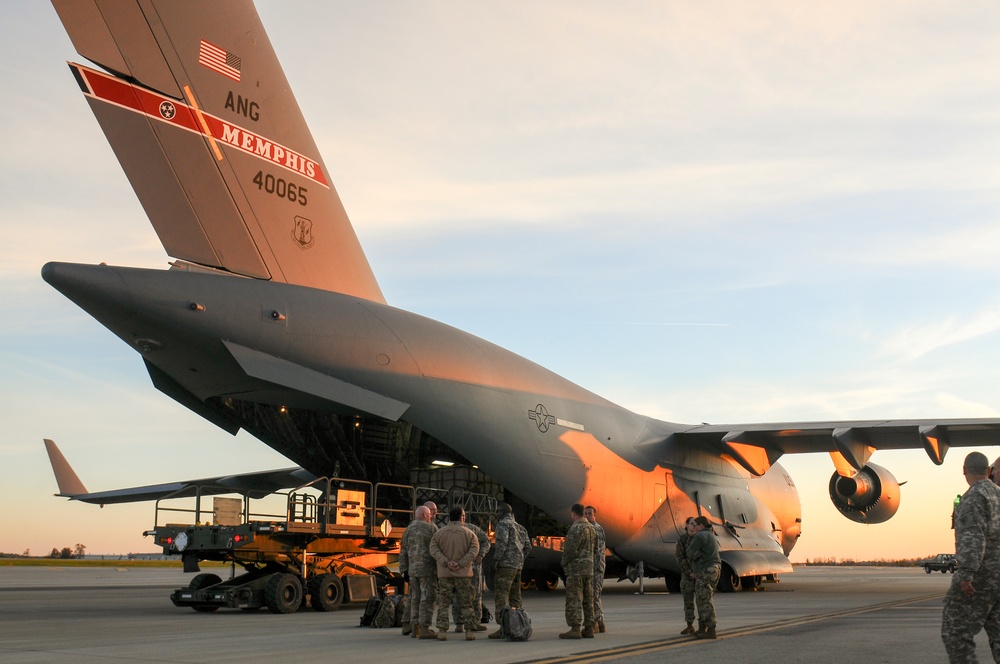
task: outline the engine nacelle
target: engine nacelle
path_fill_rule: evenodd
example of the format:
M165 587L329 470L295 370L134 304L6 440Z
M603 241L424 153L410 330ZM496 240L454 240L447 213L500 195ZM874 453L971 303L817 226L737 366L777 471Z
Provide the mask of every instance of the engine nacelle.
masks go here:
M869 463L853 476L845 477L835 472L830 480L829 491L832 502L839 512L853 521L866 524L881 523L891 518L897 511L900 499L900 485L889 471L877 465Z

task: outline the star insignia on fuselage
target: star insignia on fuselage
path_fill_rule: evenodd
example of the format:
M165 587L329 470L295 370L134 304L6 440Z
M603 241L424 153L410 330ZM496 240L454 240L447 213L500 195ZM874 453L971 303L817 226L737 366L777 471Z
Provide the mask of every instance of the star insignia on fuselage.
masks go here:
M540 432L546 432L549 428L551 424L555 423L556 418L548 413L547 410L543 404L538 404L534 410L529 410L528 415L529 419L534 420Z

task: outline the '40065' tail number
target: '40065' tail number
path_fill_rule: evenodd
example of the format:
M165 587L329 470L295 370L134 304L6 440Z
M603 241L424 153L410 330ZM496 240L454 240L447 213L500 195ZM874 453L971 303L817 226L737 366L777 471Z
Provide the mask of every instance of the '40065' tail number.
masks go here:
M259 170L252 182L261 190L267 193L286 199L291 202L296 202L303 206L307 205L307 189L285 180L281 178L277 178L270 173L266 174Z

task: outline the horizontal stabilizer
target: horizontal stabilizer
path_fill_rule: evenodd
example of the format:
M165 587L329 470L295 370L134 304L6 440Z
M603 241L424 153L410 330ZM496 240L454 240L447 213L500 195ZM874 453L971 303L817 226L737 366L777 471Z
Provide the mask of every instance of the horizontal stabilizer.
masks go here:
M58 496L68 497L72 500L101 505L151 501L167 498L178 498L227 494L239 494L253 498L260 498L276 492L302 486L316 479L315 475L299 467L222 476L110 490L92 493L88 492L53 441L45 439L45 443L60 489Z

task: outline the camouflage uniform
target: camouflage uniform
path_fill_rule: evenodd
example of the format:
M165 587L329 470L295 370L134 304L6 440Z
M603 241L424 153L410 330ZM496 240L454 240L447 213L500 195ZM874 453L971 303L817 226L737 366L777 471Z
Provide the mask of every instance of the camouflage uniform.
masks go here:
M717 623L713 600L714 592L720 576L721 568L720 548L717 538L711 530L705 529L694 534L688 547L688 554L695 576L694 598L698 611L699 624L705 628L715 628Z
M508 604L512 607L523 608L521 581L523 566L529 555L532 547L531 540L525 527L520 524L515 522L521 544L522 560L522 564L516 571L510 588Z
M472 563L473 573L472 577L473 599L473 616L478 622L482 617L482 560L491 547L488 536L480 527L470 523L464 523L465 527L469 529L475 534L479 544L479 553ZM460 614L461 604L457 594L452 604L452 618L456 625L460 625Z
M593 598L594 618L595 622L602 623L604 619L601 600L606 568L606 536L603 527L598 523L593 523L596 533L594 555L593 592Z
M430 555L429 544L438 527L431 523L415 519L405 530L400 540L399 572L409 574L409 622L430 627L435 607L437 576L435 559Z
M962 497L957 509L955 529L957 566L945 599L942 621L942 637L950 662L976 662L974 636L985 626L994 660L1000 663L1000 488L987 478L975 482ZM976 593L968 598L961 590L962 581L971 581Z
M565 613L567 625L573 628L582 626L591 627L594 622L593 592L594 552L596 537L596 529L585 518L580 518L571 525L565 538L562 559L562 565L566 578L565 582L566 588Z
M516 601L519 607L521 603L519 577L525 556L523 538L527 533L514 519L513 514L506 514L497 523L495 534L494 550L495 578L494 584L495 594L495 616L499 619L502 609L508 608Z
M687 548L692 538L685 530L680 536L675 548L675 554L681 571L680 588L683 599L685 621L691 625L695 620L695 606L694 595L695 583L691 576L693 569L688 554Z
M460 521L452 521L433 535L430 544L430 553L437 562L438 588L438 597L442 608L437 612L437 626L439 630L439 637L448 630L449 620L448 608L456 594L461 606L461 623L467 632L475 632L478 619L473 620L472 605L473 593L471 581L472 575L472 561L479 553L479 544L475 534ZM458 568L453 570L448 567L449 561L458 563Z

